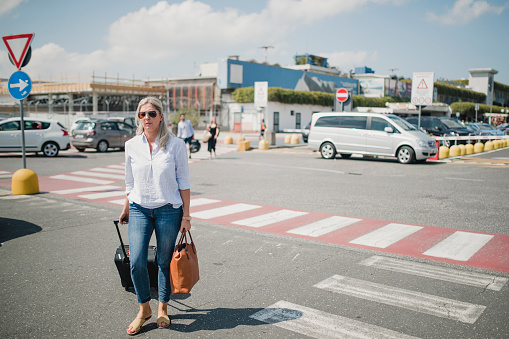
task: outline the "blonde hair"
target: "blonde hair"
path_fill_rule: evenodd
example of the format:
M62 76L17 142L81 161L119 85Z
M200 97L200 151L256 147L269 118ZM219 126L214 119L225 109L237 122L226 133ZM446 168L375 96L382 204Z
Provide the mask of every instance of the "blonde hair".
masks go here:
M162 116L163 108L162 102L158 98L154 97L147 97L140 100L140 101L136 110L135 122L137 126L136 135L140 135L144 133L143 125L140 120L138 114L142 105L148 104L152 104ZM160 121L158 133L159 145L163 150L165 149L168 141L172 134L168 129L163 114L163 119Z

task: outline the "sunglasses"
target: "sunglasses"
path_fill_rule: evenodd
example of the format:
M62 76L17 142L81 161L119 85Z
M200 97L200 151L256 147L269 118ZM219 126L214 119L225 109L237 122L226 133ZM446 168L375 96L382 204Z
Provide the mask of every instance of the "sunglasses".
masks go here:
M156 117L158 113L157 111L153 111L143 112L140 111L138 114L138 117L141 119L145 117L147 113L151 118L155 118Z

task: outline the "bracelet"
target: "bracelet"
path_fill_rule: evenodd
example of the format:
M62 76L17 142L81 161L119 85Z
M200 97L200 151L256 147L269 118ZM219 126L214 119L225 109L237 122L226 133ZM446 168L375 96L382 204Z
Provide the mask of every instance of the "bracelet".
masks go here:
M185 216L181 218L184 220L191 221L192 219L193 218L189 216Z

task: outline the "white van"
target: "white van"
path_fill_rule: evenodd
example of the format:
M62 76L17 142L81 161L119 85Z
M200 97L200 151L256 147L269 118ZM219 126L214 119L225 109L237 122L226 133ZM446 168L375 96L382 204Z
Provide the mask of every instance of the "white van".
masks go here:
M315 113L313 116L307 145L312 149L320 152L322 157L326 159L334 159L338 152L344 158L348 158L353 154L358 154L378 156L389 156L396 157L400 163L424 162L429 158L434 157L437 152L436 142L428 135L419 131L409 123L396 115L388 114L350 112L346 113L330 112L326 113Z

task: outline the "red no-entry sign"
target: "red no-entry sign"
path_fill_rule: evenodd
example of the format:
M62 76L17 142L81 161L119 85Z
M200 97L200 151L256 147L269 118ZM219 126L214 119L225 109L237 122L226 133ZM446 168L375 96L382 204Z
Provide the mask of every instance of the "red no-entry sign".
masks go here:
M348 92L345 88L341 88L337 90L336 95L337 100L342 103L347 101L349 96L348 93Z

